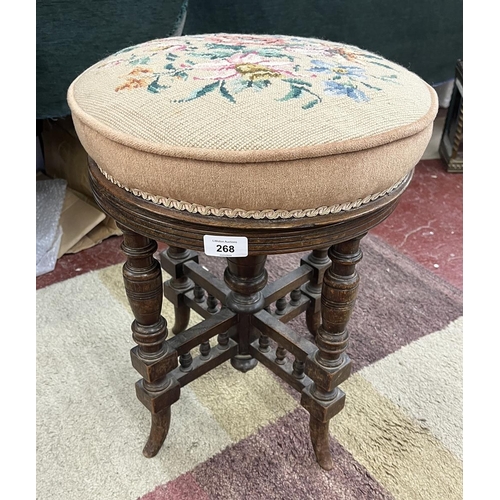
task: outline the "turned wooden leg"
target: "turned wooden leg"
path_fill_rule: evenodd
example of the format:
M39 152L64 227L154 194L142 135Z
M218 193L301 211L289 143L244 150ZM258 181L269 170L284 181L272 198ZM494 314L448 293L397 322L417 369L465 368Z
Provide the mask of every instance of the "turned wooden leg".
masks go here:
M136 384L136 392L139 399L152 413L152 422L149 438L143 452L146 457L151 457L157 454L167 436L170 420L170 405L180 397L180 386L168 373L177 366L177 353L169 349L165 341L167 336L167 326L165 318L161 316L162 296L163 298L161 267L153 255L158 247L155 241L121 227L124 236L122 247L127 259L123 267L123 277L129 303L135 318L132 324L132 336L137 345L131 352L132 364L144 378Z
M237 336L238 348L238 354L231 359L232 366L239 371L246 372L256 366L257 361L250 353L250 343L256 338L252 324L252 315L264 308L264 300L261 290L265 287L268 277L265 267L266 259L265 255L232 258L227 258L228 265L225 271L224 278L231 291L227 298L227 305L229 309L238 314Z
M314 249L308 256L301 260L301 264L306 264L314 268L314 274L310 281L302 287L302 292L311 299L311 303L306 312L306 324L309 331L315 337L321 322L321 297L323 278L326 271L330 266L331 262L328 256L328 248L326 249Z
M343 408L346 395L337 387L350 376L351 363L346 353L349 335L346 327L351 315L357 295L359 279L355 266L362 259L362 253L359 247L361 237L355 239L332 246L327 253L332 262L323 279L321 312L322 322L317 331L316 338L317 351L307 357L305 365L305 372L314 382L303 390L301 404L310 412L310 428L311 438L317 461L323 469L330 470L333 466L329 443L329 420Z
M182 248L170 246L161 256L161 262L162 266L172 277L164 286L165 295L172 303L174 307L175 322L171 332L176 335L186 329L189 323L190 315L190 309L184 302L184 294L194 288L194 283L184 274L183 265L186 262L191 260L198 261L198 257L196 253Z

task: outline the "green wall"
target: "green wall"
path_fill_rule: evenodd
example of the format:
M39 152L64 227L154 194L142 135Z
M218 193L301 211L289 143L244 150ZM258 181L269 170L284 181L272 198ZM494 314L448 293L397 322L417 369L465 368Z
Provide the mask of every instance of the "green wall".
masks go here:
M189 0L188 14L184 30L185 34L220 32L233 32L263 34L280 34L315 37L355 45L379 54L398 63L416 73L430 84L437 84L454 78L455 62L462 57L463 43L462 0L285 0Z

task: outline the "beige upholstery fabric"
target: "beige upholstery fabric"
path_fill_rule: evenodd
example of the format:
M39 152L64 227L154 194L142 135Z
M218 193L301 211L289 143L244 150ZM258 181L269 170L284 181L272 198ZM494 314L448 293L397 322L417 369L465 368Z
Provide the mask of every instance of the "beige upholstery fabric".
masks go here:
M420 159L430 139L438 104L435 91L416 75L376 54L354 47L326 41L284 36L210 34L156 40L123 50L94 65L77 78L69 88L68 99L76 129L83 146L112 182L150 199L172 200L175 208L196 205L218 209L289 211L338 206L383 193L399 182Z

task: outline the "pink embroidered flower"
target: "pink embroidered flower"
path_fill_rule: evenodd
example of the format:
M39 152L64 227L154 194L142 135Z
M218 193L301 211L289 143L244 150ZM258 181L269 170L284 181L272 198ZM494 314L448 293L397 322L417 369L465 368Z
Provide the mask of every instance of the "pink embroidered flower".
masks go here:
M331 47L328 46L319 42L308 42L306 43L300 42L296 43L292 43L286 47L287 52L305 55L309 57L318 57L322 56L325 57L331 55L332 51Z
M148 53L152 51L156 54L156 53L161 52L171 52L184 51L187 49L187 45L179 43L176 44L163 42L163 43L156 44L150 45L145 48L144 52Z
M122 58L120 59L115 59L108 61L103 62L98 65L97 68L98 69L102 69L104 68L116 66L128 60L126 58Z
M263 36L243 35L222 34L209 36L204 37L204 40L213 43L228 45L246 45L269 46L282 46L286 45L286 41L282 37L272 36L265 37Z
M205 80L225 80L243 77L252 81L273 78L280 78L284 76L299 76L293 70L293 63L288 60L269 60L261 56L254 52L248 53L237 53L227 58L215 60L216 61L197 64L191 69L198 71L210 72L205 76L195 76L194 79Z

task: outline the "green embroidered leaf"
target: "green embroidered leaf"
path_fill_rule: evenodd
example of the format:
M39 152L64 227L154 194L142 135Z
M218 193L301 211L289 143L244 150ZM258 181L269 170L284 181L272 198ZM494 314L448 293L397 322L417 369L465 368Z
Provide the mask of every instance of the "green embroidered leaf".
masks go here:
M279 50L270 48L260 48L255 51L259 54L264 57L285 58L289 60L289 61L293 61L294 59L295 58Z
M400 84L397 80L397 75L387 75L379 77L374 77L381 80L385 82L390 82L394 84L400 85Z
M378 87L373 86L362 81L359 82L366 87L374 90L381 91L382 89Z
M230 51L218 50L219 51L215 51L207 53L192 53L193 57L198 57L212 59L228 58L234 55L234 51Z
M229 92L226 87L224 81L222 81L220 87L220 92L222 95L223 96L232 103L236 103L235 99L234 98Z
M318 103L323 101L322 100L321 97L307 88L303 88L302 90L307 93L315 97L315 99L314 100L307 104L305 105L304 109L308 109ZM308 104L309 104L311 105L309 106Z
M133 47L129 47L121 50L115 53L117 54L121 54L132 51L133 49L134 51L135 46L131 46Z
M163 90L170 87L166 85L162 85L158 83L159 81L160 76L158 76L155 80L148 85L147 90L150 92L154 93L158 93L162 90Z
M321 97L319 96L308 88L297 84L290 84L290 92L282 98L277 101L287 101L291 99L297 98L301 96L305 93L312 95L314 98L313 100L308 102L301 107L304 109L309 109L317 104L322 101Z
M222 49L234 51L239 51L242 49L243 45L235 45L219 43L208 43L207 42L206 47L211 50L224 50Z
M253 87L255 87L260 90L261 90L267 87L271 84L270 80L257 80L252 82L253 83Z
M282 98L276 100L281 101L287 101L294 98L297 98L302 94L303 88L300 87L295 85L291 85L291 87L289 93Z
M164 69L171 70L171 71L175 71L175 68L172 63L171 63L164 65Z
M136 65L146 65L149 63L150 59L149 55L144 57L141 57L130 60L129 63L130 64L135 66Z
M388 65L381 63L376 62L372 62L372 64L380 66L394 71L394 68Z
M237 94L247 89L248 87L247 82L242 79L235 79L237 80L233 80L231 87L233 94Z
M376 59L381 60L382 58L382 57L375 54L365 53L358 53L355 55L362 55L362 57L373 59Z
M302 106L302 109L309 109L313 107L320 102L318 99L316 99L307 103Z
M170 53L170 52L166 54L166 60L171 61L173 61L178 58L178 57L179 56L174 53Z
M178 100L173 102L187 102L198 98L203 96L219 87L220 84L218 80L217 82L212 83L207 85L200 89L192 93L187 97L184 99Z
M287 79L283 79L282 81L293 84L301 85L309 87L313 86L312 85L311 83L295 78L285 78Z
M370 59L384 60L382 59L384 58L375 54L371 54L366 53L362 54L358 54L365 58Z

